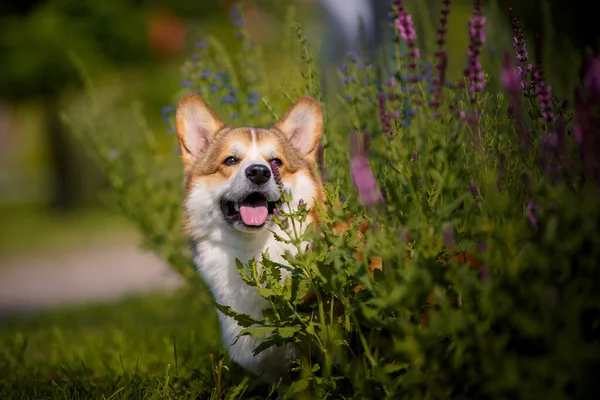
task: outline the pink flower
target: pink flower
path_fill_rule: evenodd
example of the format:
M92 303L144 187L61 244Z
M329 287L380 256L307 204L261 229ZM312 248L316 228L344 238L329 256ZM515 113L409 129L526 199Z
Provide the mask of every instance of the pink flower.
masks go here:
M363 147L359 146L358 139L356 132L351 133L352 152L350 164L350 171L353 182L358 191L361 204L368 206L376 205L382 198L381 191L377 189L378 184L373 174L367 157L368 145L369 141L368 134L365 130L363 134Z
M596 98L600 97L600 57L594 57L590 62L584 79L584 83L592 95Z
M415 41L417 36L414 28L414 24L411 16L403 9L399 14L399 15L395 22L399 32L400 37L407 42L411 42Z
M521 76L517 68L508 65L503 68L502 74L502 81L503 85L508 91L512 93L517 92L521 89L521 83L522 85Z

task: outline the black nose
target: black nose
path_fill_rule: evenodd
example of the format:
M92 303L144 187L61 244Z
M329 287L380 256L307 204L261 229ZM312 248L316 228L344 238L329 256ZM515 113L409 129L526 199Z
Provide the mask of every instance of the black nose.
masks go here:
M247 178L252 182L259 185L268 182L271 176L271 171L267 166L260 164L253 164L248 167L245 171Z

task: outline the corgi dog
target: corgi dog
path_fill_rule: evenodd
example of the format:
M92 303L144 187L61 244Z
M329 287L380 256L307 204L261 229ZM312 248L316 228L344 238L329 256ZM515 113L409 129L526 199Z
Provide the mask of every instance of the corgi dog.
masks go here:
M273 219L273 214L280 201L280 191L270 165L274 162L278 167L284 190L290 193L292 210L302 200L309 209L317 202L324 202L324 190L316 169L316 153L323 129L322 111L318 102L309 96L301 97L271 128L231 127L222 122L201 97L192 93L180 99L176 112L176 129L184 171L184 189L183 212L185 234L189 237L196 267L209 288L216 302L261 320L263 310L270 306L253 288L243 282L236 269L236 259L245 264L253 258L260 263L263 253L267 253L270 259L279 263L287 264L283 257L286 252L295 253L296 247L275 240L273 233L285 236ZM234 319L218 312L222 340L231 360L268 382L288 381L291 364L299 355L293 345L272 347L254 356L253 351L262 341L245 335L235 340L242 329ZM305 227L317 216L313 207ZM290 275L288 271L281 271L283 280Z

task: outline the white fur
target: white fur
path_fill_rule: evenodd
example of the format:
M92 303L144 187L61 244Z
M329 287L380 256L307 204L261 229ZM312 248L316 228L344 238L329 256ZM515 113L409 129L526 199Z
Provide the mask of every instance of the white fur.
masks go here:
M239 184L244 175L240 172L218 187L206 187L201 180L191 189L184 205L188 217L195 256L194 261L202 277L209 287L216 302L258 319L262 319L262 311L270 305L251 287L245 284L241 279L236 268L236 258L245 264L253 258L260 262L262 252L268 252L271 260L284 264L288 264L282 257L287 250L294 255L296 250L293 246L276 241L268 229L253 233L246 233L235 230L225 222L218 204L222 194ZM233 344L242 328L233 319L217 312L222 330L222 340L232 360L253 373L270 382L276 381L280 378L286 379L291 362L297 358L297 349L291 345L270 348L254 357L252 353L262 340L246 336L241 337ZM293 181L283 184L292 193L292 206L297 207L299 200L303 199L309 207L313 205L316 194L313 183L308 175L298 172ZM247 150L246 159L240 166L240 171L244 170L246 165L259 162L265 163L265 155L270 151L262 148L253 140L252 147ZM285 237L285 234L274 224L268 228ZM284 279L289 276L289 271L281 271Z

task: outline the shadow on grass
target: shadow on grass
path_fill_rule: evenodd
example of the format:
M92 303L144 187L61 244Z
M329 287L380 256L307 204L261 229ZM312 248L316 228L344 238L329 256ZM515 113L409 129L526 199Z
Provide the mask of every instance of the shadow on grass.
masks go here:
M0 399L59 398L63 399L116 398L210 398L218 393L232 395L237 391L245 397L266 398L270 392L269 387L258 384L225 359L215 312L203 288L186 287L170 294L154 294L131 298L117 303L88 306L15 316L5 321L0 327Z

